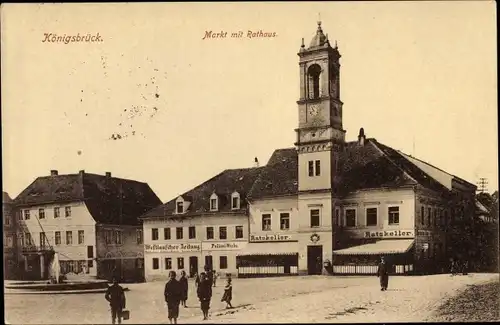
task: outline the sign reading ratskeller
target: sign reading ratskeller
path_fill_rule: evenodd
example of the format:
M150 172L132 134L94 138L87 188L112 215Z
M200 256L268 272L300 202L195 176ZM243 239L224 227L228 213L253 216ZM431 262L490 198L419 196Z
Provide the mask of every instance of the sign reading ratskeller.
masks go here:
M251 234L249 240L251 242L280 242L295 241L291 235L285 234L287 235L281 234L265 234L261 235Z

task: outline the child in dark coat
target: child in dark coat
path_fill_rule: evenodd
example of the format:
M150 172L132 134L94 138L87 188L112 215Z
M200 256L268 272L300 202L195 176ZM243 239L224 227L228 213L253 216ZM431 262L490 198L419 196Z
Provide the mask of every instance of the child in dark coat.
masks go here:
M181 293L180 297L181 305L186 308L187 307L186 302L188 298L188 279L187 279L185 271L181 271L181 276L179 280L180 289Z
M208 318L208 314L210 307L210 302L212 295L212 285L211 281L207 279L207 275L203 272L200 276L200 282L197 289L197 294L200 301L201 309L203 313L203 320L207 320Z
M221 302L226 302L227 304L226 308L233 308L232 304L231 306L232 294L232 289L231 278L228 278L224 290L223 298L222 296Z
M177 324L177 319L179 315L179 307L181 295L180 283L176 279L176 274L174 271L170 271L169 276L169 281L165 284L164 295L167 306L168 312L168 316L170 323Z

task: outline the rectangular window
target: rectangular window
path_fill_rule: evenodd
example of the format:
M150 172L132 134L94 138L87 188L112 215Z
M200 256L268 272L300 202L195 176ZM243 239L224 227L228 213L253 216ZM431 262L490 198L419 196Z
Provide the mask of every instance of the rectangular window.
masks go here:
M314 176L314 163L313 161L309 161L308 164L308 169L309 175L310 177Z
M136 229L136 240L137 244L142 244L143 242L143 236L142 229Z
M178 257L177 260L178 269L184 269L184 258L182 257Z
M170 258L165 258L165 269L169 270L172 269L172 259Z
M210 209L213 210L217 210L217 199L211 199L210 202Z
M448 211L446 208L444 211L444 224L447 225L449 224L448 215Z
M280 229L283 230L289 230L290 228L290 214L288 213L280 213Z
M157 258L153 258L152 261L152 268L155 270L159 269L159 259Z
M46 235L45 237L45 232L40 232L39 237L40 235L40 245L41 247L45 247L47 244Z
M151 234L152 240L158 240L159 238L158 228L153 228L151 229L152 233Z
M430 207L428 207L427 221L426 225L429 226L431 225L431 218L432 208Z
M311 210L310 211L310 227L319 227L320 225L320 210L318 209L313 209Z
M206 230L206 235L207 239L214 239L214 231L213 227L207 227Z
M59 218L60 216L60 209L59 207L55 207L54 210L54 218Z
M262 230L266 231L270 231L271 229L271 214L263 214L262 217Z
M177 227L176 230L176 239L183 239L183 228L181 227Z
M367 208L366 210L367 226L376 226L378 223L378 218L377 213L378 215L378 209L376 208Z
M439 221L438 218L439 215L438 214L439 210L438 212L438 208L435 208L434 211L434 227L436 227L437 226Z
M9 235L5 237L6 241L4 242L4 246L5 246L9 248L13 247L14 245L14 240L13 236Z
M5 214L4 224L7 226L11 225L10 224L10 216L6 215Z
M39 211L39 219L45 219L45 210L42 208L40 208Z
M219 265L220 269L227 269L228 265L227 258L227 256L220 256L220 258Z
M55 231L55 243L56 245L60 245L61 243L61 232L59 231Z
M84 244L84 230L79 230L78 233L78 244Z
M389 225L398 225L399 223L399 207L389 207L388 210L389 221Z
M346 216L346 227L356 227L356 209L347 209L345 210Z
M340 210L337 206L335 209L335 225L341 226L340 215Z
M227 239L227 227L223 226L219 227L219 239Z
M30 210L24 210L24 219L26 220L30 220Z
M33 242L32 239L31 233L27 232L25 234L25 238L26 244L27 246L31 246Z
M183 202L177 202L177 213L179 214L183 213Z
M94 258L94 252L93 247L94 246L90 245L88 246L87 247L87 258L91 258L90 259Z
M193 226L192 226L188 228L189 238L190 239L195 239L196 237L196 228Z
M319 176L321 171L320 166L320 160L316 160L315 163L315 175L318 176Z
M66 244L68 245L72 245L72 231L66 231Z
M243 237L243 226L236 226L235 233L235 238L238 239L244 238Z
M420 223L421 225L425 225L425 207L423 206L421 206L421 210L420 215L421 213Z
M170 240L171 238L171 229L169 228L164 228L164 240Z
M19 247L25 247L25 245L23 233L18 233L17 236L19 243Z
M233 197L232 200L232 209L238 209L239 207L239 198L237 197Z
M71 207L65 207L65 217L71 217Z
M115 230L115 243L119 245L123 244L122 243L122 231L117 230L116 232Z

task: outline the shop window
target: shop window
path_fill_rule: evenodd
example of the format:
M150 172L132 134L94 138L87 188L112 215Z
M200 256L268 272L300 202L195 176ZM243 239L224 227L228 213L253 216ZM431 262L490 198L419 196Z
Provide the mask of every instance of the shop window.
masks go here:
M369 226L376 226L378 223L378 209L376 208L367 208L366 211L366 225Z
M207 239L214 239L214 228L212 227L207 227L206 230L206 235Z
M271 229L271 214L263 214L262 217L262 230L265 231L270 231Z
M280 229L283 230L289 230L290 228L290 214L288 213L280 213Z
M220 256L220 261L219 266L220 264L220 269L227 269L228 267L228 265L227 256Z
M172 269L172 259L170 258L165 258L165 269L169 270Z
M346 218L346 227L356 227L356 209L347 209L345 210Z
M152 261L152 267L154 270L158 270L159 268L159 259L157 258L153 258Z
M190 239L195 239L196 237L196 228L193 226L192 226L188 228L189 238Z
M235 229L235 237L236 239L240 239L243 238L243 226L236 226Z
M310 210L310 227L320 227L320 210L318 209L314 209Z
M389 225L398 225L399 223L399 207L389 207L388 209L389 221Z
M153 241L156 240L160 239L159 238L158 228L152 228L152 236L151 236Z

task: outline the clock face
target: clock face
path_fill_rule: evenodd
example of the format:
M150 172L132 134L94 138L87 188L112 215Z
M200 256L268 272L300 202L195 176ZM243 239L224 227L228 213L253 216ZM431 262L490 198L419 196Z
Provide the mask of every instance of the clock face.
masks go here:
M317 105L313 105L309 106L309 115L312 116L316 116L319 112L319 106Z

